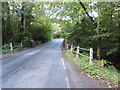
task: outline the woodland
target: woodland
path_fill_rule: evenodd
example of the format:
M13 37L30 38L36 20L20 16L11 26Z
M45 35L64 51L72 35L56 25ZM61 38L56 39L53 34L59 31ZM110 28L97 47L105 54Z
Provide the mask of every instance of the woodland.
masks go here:
M78 2L2 2L2 48L6 50L5 53L7 53L9 48L9 43L12 42L17 47L15 48L19 48L19 43L23 43L24 47L31 47L31 41L37 41L46 42L50 41L55 38L63 38L71 43L71 44L85 48L90 48L92 47L94 51L94 58L97 60L101 60L103 59L112 62L111 64L115 66L115 67L119 69L120 63L119 59L120 57L120 7L120 3L118 2L81 2L78 0Z

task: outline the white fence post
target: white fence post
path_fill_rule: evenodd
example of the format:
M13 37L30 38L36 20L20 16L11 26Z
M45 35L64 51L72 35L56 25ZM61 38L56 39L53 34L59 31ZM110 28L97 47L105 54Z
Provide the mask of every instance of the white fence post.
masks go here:
M79 48L81 47L77 46L77 50L76 57L77 59L79 55L78 56L79 52Z
M11 53L12 55L13 47L12 42L10 42L10 47Z
M23 43L21 41L21 49L23 49Z
M71 45L71 47L70 51L73 51L73 45Z
M94 49L90 48L90 57L89 64L92 65L93 63L92 58L93 60L93 50Z

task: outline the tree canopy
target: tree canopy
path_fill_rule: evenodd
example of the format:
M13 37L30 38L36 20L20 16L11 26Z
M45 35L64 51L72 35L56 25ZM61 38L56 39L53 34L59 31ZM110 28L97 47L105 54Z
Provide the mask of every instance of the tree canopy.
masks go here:
M32 40L46 42L52 40L53 37L62 37L70 42L71 44L78 45L85 48L90 48L90 47L94 48L95 56L96 59L106 59L111 61L114 63L118 63L118 59L120 58L120 21L119 2L80 2L80 0L77 1L79 2L32 2L34 3L28 2L3 2L2 5L2 31L3 44L5 44L11 42L11 41L15 43L24 42L25 44L31 41Z

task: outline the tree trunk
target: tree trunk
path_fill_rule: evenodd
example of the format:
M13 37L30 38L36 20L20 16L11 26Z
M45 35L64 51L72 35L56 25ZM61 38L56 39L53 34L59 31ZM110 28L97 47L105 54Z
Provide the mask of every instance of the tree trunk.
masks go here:
M26 28L25 23L26 23L25 18L25 13L24 15L25 11L25 2L22 3L21 16L21 24L22 28L21 26L21 31L25 31L25 26Z
M10 21L10 12L9 3L7 2L3 2L2 5L2 10L3 8L2 13L4 17L4 15L8 15L7 16L5 20L3 16L2 18L2 30L3 28L2 33L2 38L5 40L1 42L4 44L4 43L8 43L10 39L12 36L12 32L10 26L11 28Z
M7 40L11 40L10 39L12 36L12 34L10 22L10 9L9 4L10 3L6 2L6 14L8 15L7 20L7 28L6 28L8 32L8 37L9 39ZM8 41L8 42L9 42L10 41Z
M85 35L86 34L85 31L85 18L84 18L81 20L82 24L82 31L83 33L81 34Z
M101 38L99 37L100 33L99 26L100 28L100 12L98 7L98 18L97 29L96 33L98 37L97 42L97 57L100 61L101 57Z

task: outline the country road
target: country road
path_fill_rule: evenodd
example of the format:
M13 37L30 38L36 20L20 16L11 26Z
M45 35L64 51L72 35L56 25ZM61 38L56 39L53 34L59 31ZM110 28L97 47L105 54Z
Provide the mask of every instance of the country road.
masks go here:
M19 53L21 54L14 55L2 60L2 87L5 88L105 88L108 86L104 85L101 81L94 80L87 76L88 75L80 74L82 73L68 61L65 59L62 53L62 45L63 39L56 39L52 41L44 44L27 52Z

